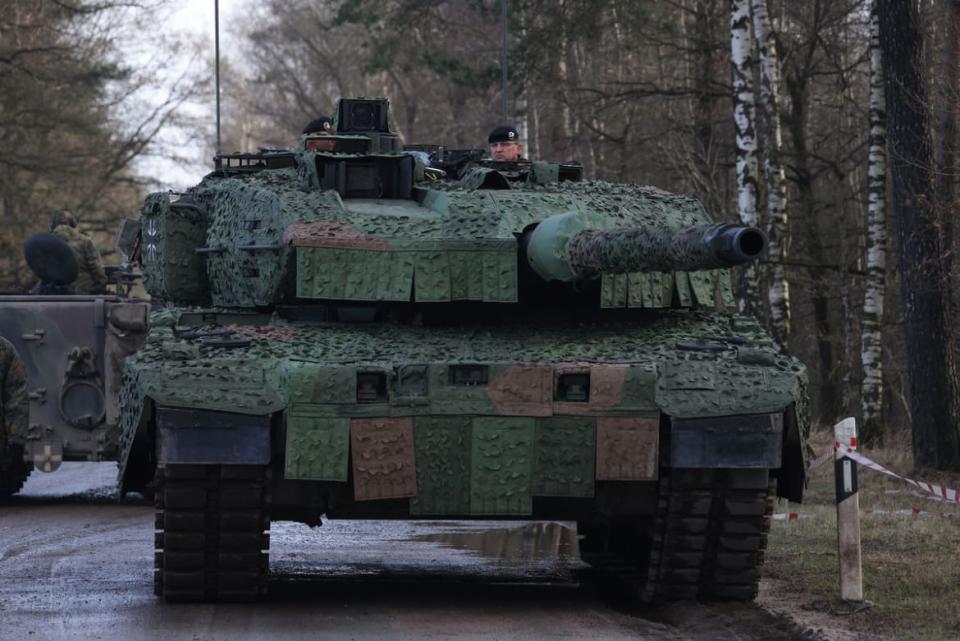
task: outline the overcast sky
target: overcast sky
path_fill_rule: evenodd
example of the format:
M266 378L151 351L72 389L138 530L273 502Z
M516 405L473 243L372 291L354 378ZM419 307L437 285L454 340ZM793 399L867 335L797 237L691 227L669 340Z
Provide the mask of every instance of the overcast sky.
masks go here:
M211 140L199 140L174 127L160 133L161 143L175 148L188 158L186 164L160 158L145 158L138 164L141 172L153 178L160 187L179 190L195 184L212 169L212 159L208 157L207 146L215 140L215 96L212 91L206 98L183 106L188 113L210 122L206 130ZM193 53L185 50L152 52L170 62L166 65L168 73L160 81L168 86L188 65L201 70L214 59L214 0L173 0L168 6L163 22L163 32L173 35L188 35L204 44L200 60L193 57ZM221 53L231 44L223 25L234 16L247 0L220 0L220 39ZM162 91L153 96L154 101L162 100L166 92ZM139 51L130 58L134 63L143 52ZM132 42L128 45L132 51L137 48L137 44Z

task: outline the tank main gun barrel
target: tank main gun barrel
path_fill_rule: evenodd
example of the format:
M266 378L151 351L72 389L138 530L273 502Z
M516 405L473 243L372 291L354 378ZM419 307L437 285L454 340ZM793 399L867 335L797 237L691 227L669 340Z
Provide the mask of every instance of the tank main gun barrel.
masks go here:
M567 281L595 279L605 273L696 271L735 266L753 261L763 253L767 239L759 229L735 224L698 224L678 230L640 227L605 230L590 229L578 214L561 214L545 220L531 232L527 241L527 258L532 268L544 279Z
M571 267L581 278L594 278L604 273L623 273L649 271L694 271L735 266L752 261L760 255L765 245L765 240L759 229L733 224L702 224L675 231L665 230L653 233L646 229L627 229L604 231L585 230L577 233L568 243L568 256Z

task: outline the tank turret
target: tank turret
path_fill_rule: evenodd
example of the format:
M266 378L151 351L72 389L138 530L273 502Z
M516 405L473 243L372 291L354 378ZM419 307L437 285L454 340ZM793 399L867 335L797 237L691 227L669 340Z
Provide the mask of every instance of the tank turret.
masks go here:
M577 213L565 213L548 218L534 228L525 238L527 260L534 271L545 280L571 281L596 279L602 275L641 272L697 271L735 266L756 260L762 253L767 243L763 233L755 228L732 224L698 224L679 229L652 228L643 226L613 229L593 229L588 218Z

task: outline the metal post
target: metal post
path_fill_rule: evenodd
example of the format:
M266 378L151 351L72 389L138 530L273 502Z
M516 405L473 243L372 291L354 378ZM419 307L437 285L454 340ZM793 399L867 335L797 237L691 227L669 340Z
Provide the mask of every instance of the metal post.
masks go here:
M501 92L502 124L509 124L508 117L508 97L507 80L508 76L507 65L508 29L507 18L507 4L508 0L501 0L501 29L502 33L501 52Z
M835 462L835 470L838 540L838 552L841 599L851 601L863 601L861 547L857 469L856 463L847 456L839 456ZM857 445L855 418L846 418L834 427L836 447L842 446L846 448L855 449Z
M220 97L220 67L219 44L219 0L215 0L215 51L216 103L216 123L217 133L216 152L217 156L221 156L221 120Z

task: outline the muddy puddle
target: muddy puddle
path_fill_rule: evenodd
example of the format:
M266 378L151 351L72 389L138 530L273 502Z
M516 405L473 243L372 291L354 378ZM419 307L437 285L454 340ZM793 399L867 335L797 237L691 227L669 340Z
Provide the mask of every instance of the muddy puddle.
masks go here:
M329 520L322 527L312 528L289 522L275 522L271 528L271 571L278 574L301 576L308 574L326 576L396 576L411 572L421 576L510 581L568 581L572 572L583 565L579 558L575 525L558 522L484 521L383 521Z
M437 531L416 535L413 540L434 543L443 547L473 552L495 562L542 562L546 561L575 564L580 560L575 526L554 522L528 522L491 527L488 522L479 522L469 527L457 526L446 528L440 523L430 523Z

